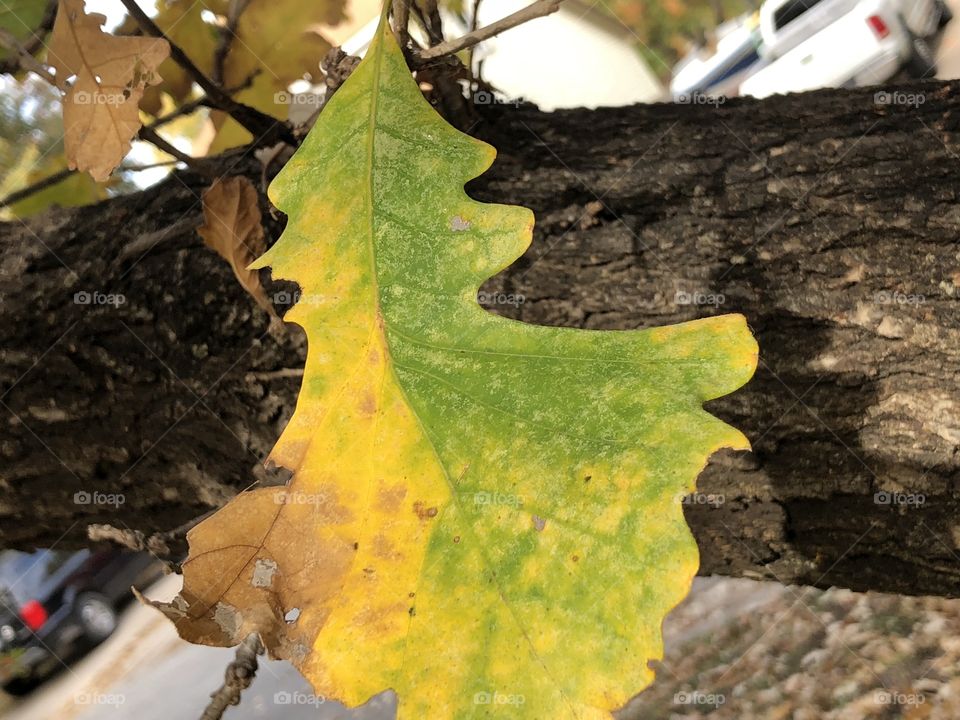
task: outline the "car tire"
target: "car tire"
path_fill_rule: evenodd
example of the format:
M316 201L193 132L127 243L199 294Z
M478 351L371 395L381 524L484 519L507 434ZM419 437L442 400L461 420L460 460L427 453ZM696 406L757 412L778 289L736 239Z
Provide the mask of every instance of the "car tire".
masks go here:
M905 67L906 71L911 78L918 79L932 78L936 75L938 70L934 54L928 42L920 37L911 34L911 51Z
M953 19L954 15L952 10L944 0L938 0L937 5L940 12L940 16L938 24L938 28L943 28Z
M32 677L27 677L23 678L14 678L5 682L2 686L3 691L9 695L15 697L21 697L30 693L40 684L40 680Z
M95 644L102 642L116 630L117 620L116 611L109 599L98 593L86 592L79 595L74 604L74 612L87 640Z

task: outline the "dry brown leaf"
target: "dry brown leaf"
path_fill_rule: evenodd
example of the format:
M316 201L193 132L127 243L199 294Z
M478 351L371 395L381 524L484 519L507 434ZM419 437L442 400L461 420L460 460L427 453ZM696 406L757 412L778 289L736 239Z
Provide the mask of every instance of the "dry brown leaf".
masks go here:
M71 168L87 172L98 181L105 181L130 149L131 141L141 126L138 104L146 86L160 81L156 68L169 54L169 44L163 39L136 37L115 37L99 29L107 18L100 14L85 14L84 0L60 0L49 50L49 62L55 68L58 85L66 92L63 102L66 155ZM70 77L76 77L72 85L68 84Z
M259 305L273 315L274 311L260 282L257 271L248 269L248 265L265 251L264 236L256 189L250 181L240 175L215 181L202 195L204 223L197 231L209 247L216 251L229 262L238 280Z

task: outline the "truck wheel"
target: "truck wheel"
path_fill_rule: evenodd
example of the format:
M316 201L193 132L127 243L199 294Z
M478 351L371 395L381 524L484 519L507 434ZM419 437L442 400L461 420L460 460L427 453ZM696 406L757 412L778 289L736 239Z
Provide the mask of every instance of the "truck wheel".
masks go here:
M75 605L75 613L86 638L93 643L101 642L111 635L115 629L117 624L116 612L109 600L105 597L97 593L88 592L80 594L77 598Z
M953 12L947 3L943 0L938 0L937 5L940 12L940 17L938 25L939 29L945 26L952 20L954 16Z
M40 685L40 680L32 677L22 678L17 677L9 680L2 685L2 690L12 697L21 697L26 695L33 691L36 687Z
M938 70L935 57L928 43L922 38L915 36L911 36L911 51L905 67L908 74L911 78L918 79L932 78L936 75Z

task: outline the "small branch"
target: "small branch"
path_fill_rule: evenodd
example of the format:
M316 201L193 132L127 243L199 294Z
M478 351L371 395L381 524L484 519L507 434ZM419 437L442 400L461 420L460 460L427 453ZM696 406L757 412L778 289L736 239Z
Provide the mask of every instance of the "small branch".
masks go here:
M444 41L442 26L442 20L439 13L439 9L436 0L421 0L422 6L422 12L421 16L428 34L431 46L442 45Z
M163 32L145 12L138 6L135 0L120 0L145 34L165 40L169 43L171 58L182 67L205 92L213 106L227 113L250 133L259 142L279 137L286 142L294 143L293 136L285 123L256 109L236 101L223 89L206 76L189 58L181 48L167 38Z
M268 380L303 377L304 372L304 368L282 368L282 369L271 371L254 371L246 373L245 378L246 382L252 382L258 380Z
M17 39L13 34L4 29L0 28L0 45L9 51L16 54L18 58L18 63L21 68L31 71L35 73L53 85L57 87L57 80L45 65L36 59Z
M143 126L138 133L139 139L149 142L163 152L191 167L196 167L197 159L181 151L161 136L152 128L148 126Z
M483 28L470 32L459 38L441 43L433 46L420 53L420 61L432 60L450 54L454 54L496 35L531 20L551 14L559 9L562 0L537 0L530 5Z
M66 168L12 193L0 200L0 208L9 206L60 182L75 173L74 169ZM210 106L210 99L205 95L199 98L182 104L166 115L157 118L145 127L147 131L154 130L182 116L190 114L200 107ZM134 172L186 161L178 158L173 161L162 161L145 165L121 165L117 170ZM260 70L250 75L243 84L229 90L231 94L249 86Z
M469 25L468 34L477 32L478 27L478 16L481 0L473 0L472 8ZM474 53L476 48L475 44L469 48L467 67L472 76L473 73Z
M222 720L223 715L227 708L239 704L242 691L249 687L255 677L258 667L258 655L263 654L264 650L262 643L257 633L250 633L237 648L235 659L226 667L224 683L218 690L211 694L211 701L201 716L200 720Z
M224 70L226 59L235 36L240 17L247 7L251 0L229 0L227 19L225 25L221 28L219 41L215 50L213 68L213 81L221 87L224 83Z
M409 20L410 4L411 0L393 0L392 11L394 22L394 26L398 34L401 48L407 53L409 40Z
M171 571L179 573L179 563L171 560L172 557L182 558L186 553L185 536L194 527L216 511L211 510L169 531L154 533L148 536L140 531L129 528L118 528L108 524L89 524L87 530L88 539L94 542L110 542L137 552L149 552L164 562Z
M59 171L17 191L11 193L0 200L0 208L9 206L59 183L76 172L75 170L69 168L65 168Z
M43 17L39 25L23 43L22 47L25 52L32 57L42 46L44 37L49 33L52 28L56 15L59 0L48 0ZM22 54L18 52L17 56L0 61L0 74L13 74L19 69L24 68Z
M127 165L121 164L118 169L120 172L138 172L161 167L165 167L175 165L180 161L177 160L168 160L145 164L131 164Z

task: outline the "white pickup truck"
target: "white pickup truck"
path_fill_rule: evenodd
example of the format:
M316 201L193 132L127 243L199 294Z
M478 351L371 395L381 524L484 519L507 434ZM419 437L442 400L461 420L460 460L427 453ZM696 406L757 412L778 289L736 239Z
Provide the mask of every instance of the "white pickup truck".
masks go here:
M927 40L952 17L943 0L767 0L760 9L761 56L770 63L742 82L739 93L761 98L778 93L799 92L825 87L855 87L885 82L903 68L913 77L929 77L936 73L935 60Z

